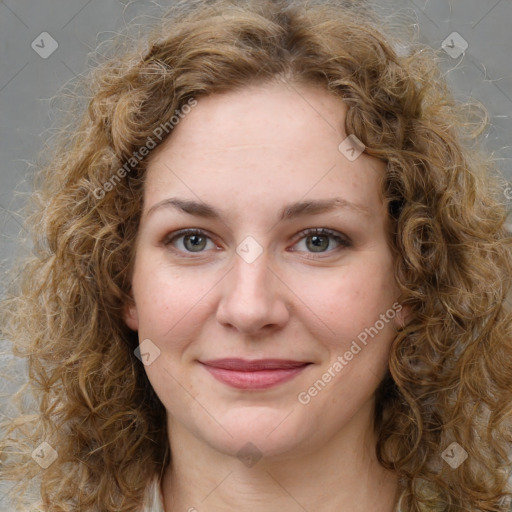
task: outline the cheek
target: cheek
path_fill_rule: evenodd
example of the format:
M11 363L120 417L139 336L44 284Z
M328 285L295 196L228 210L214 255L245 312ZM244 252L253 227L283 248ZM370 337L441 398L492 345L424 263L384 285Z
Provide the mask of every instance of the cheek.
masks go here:
M391 308L396 298L396 290L390 267L376 261L373 265L366 260L365 264L350 265L344 268L337 269L331 276L321 281L302 277L304 303L311 309L310 315L313 321L320 319L324 327L322 330L329 338L333 338L333 344L338 345L355 338L359 333L372 326L379 320L381 314L385 314ZM390 318L387 318L386 326L389 330L392 325ZM379 321L379 328L383 330Z
M372 396L386 372L390 347L395 335L393 320L396 314L393 284L382 271L371 272L368 267L358 270L355 267L336 281L332 281L323 289L329 293L317 292L312 299L320 312L324 312L323 320L330 330L323 330L324 336L318 336L318 332L311 332L326 350L326 356L323 362L299 395L299 403L309 405L321 414L325 421L338 428Z
M205 274L200 275L185 269L174 268L165 264L156 264L147 257L148 264L141 258L139 266L134 274L133 285L139 320L139 337L153 337L163 343L170 335L172 337L193 325L197 325L199 318L204 311L201 305L216 282L213 276Z

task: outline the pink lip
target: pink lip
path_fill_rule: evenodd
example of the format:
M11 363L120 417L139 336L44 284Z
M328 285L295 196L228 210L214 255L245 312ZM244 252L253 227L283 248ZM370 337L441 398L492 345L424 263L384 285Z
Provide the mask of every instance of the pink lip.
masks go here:
M231 358L227 358L200 362L214 378L226 384L239 389L266 389L288 381L292 379L305 369L310 363L308 362L278 359L266 359L249 361L241 359Z

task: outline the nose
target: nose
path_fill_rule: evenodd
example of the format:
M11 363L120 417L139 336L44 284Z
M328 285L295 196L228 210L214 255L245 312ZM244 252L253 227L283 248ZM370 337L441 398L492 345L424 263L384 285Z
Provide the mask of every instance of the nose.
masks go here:
M268 265L268 261L264 253L250 264L237 255L235 259L234 266L223 280L222 296L217 309L217 319L220 324L233 328L241 333L250 335L267 334L271 330L276 330L284 326L289 318L289 311L287 307L286 296L287 287L277 274Z

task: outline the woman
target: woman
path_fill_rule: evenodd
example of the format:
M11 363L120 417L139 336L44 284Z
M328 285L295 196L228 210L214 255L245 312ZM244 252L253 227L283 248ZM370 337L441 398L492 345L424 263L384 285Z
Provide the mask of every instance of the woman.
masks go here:
M509 493L511 388L510 240L504 228L507 213L493 164L471 146L469 111L454 102L428 49L415 43L405 55L372 13L349 3L214 0L182 3L170 10L144 47L110 57L88 78L91 98L75 131L66 136L37 181L36 209L30 219L36 244L10 299L4 302L3 334L29 362L31 382L41 413L6 423L4 473L41 479L42 510L112 511L339 510L419 511L506 510Z

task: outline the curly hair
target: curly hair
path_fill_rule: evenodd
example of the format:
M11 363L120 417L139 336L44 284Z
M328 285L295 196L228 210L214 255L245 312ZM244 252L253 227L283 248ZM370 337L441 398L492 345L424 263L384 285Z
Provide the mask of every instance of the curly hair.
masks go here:
M497 511L511 493L507 485L510 467L512 394L512 315L509 297L512 272L512 240L505 228L508 211L497 166L481 147L480 136L488 125L485 111L478 103L456 101L443 78L436 51L412 38L406 44L394 34L388 21L360 2L252 0L179 1L142 37L119 37L106 56L73 85L70 114L37 171L26 225L32 236L32 247L2 304L1 336L13 343L15 356L26 358L29 380L19 394L21 408L32 395L39 410L24 410L3 424L1 476L18 482L15 494L37 480L45 508L51 511L139 511L149 483L162 475L171 458L163 405L154 392L134 351L138 345L137 335L123 323L123 306L129 302L135 238L142 206L146 157L134 158L151 137L158 146L173 134L155 138L155 129L171 120L184 105L205 96L274 80L321 85L348 105L344 130L362 140L366 153L387 163L380 190L392 223L388 241L395 258L395 273L403 303L411 308L411 320L396 333L389 355L389 371L376 393L375 426L378 433L377 454L381 464L399 474L401 511ZM58 460L42 471L30 454L44 440L58 452ZM455 441L468 453L468 459L455 470L443 462L440 454Z

